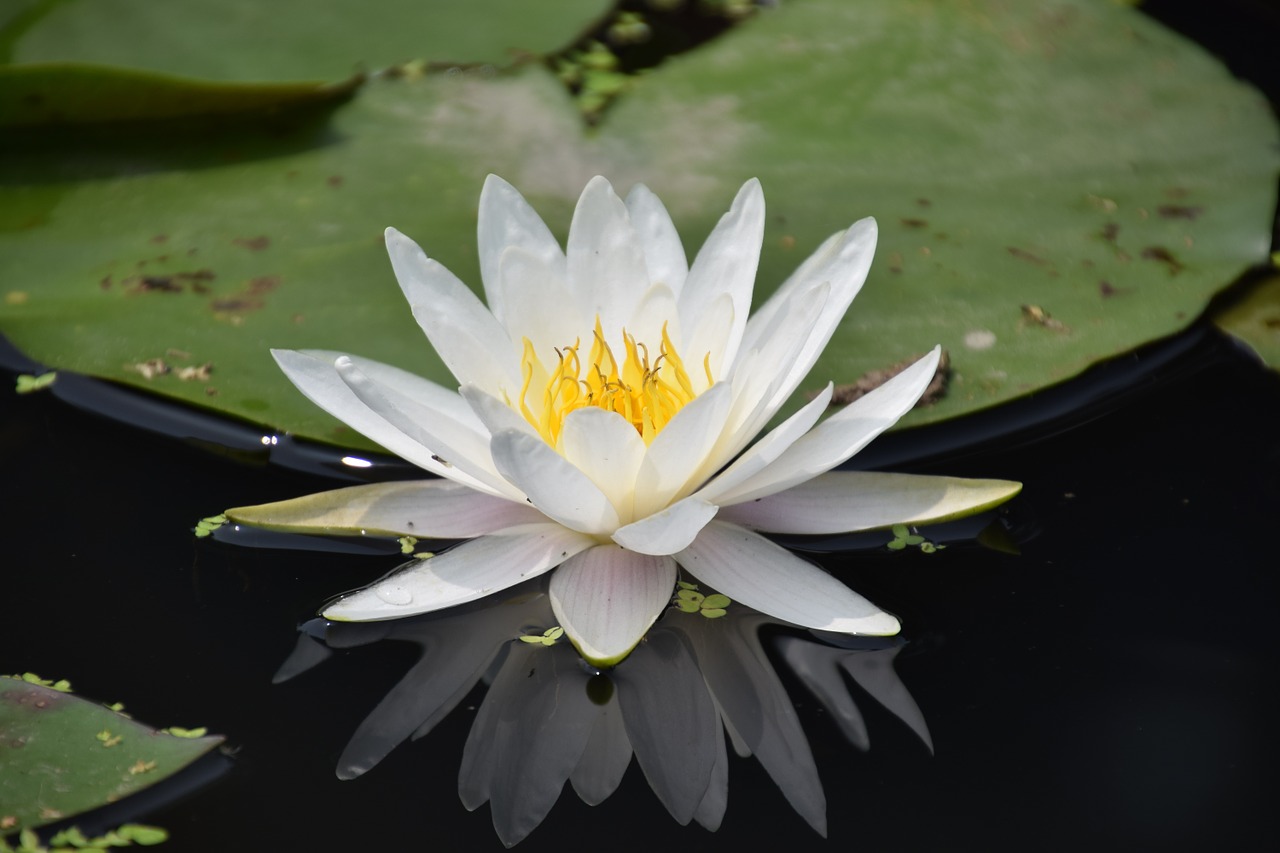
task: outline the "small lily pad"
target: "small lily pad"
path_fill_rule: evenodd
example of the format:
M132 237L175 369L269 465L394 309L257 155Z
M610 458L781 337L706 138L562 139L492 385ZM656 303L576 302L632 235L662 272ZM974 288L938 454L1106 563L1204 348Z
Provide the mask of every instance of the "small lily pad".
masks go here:
M25 679L0 677L0 805L0 817L13 829L27 829L54 822L120 799L171 776L224 741L221 736L176 736L157 731L94 702ZM135 837L134 843L147 843Z
M1221 329L1237 338L1250 348L1261 360L1274 370L1280 370L1280 272L1273 271L1262 280L1257 282L1238 300L1217 312L1213 317L1214 323Z

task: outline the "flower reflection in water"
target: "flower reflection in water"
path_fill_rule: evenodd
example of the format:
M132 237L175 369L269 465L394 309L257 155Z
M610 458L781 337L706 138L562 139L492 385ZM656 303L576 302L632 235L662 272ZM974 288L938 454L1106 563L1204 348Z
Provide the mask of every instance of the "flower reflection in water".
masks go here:
M605 672L586 664L570 644L547 635L554 616L541 578L512 589L502 602L495 597L439 613L390 622L337 624L315 619L304 625L296 649L276 675L277 682L292 678L325 660L330 650L394 639L421 645L422 657L361 724L339 759L337 775L348 780L369 771L405 739L426 736L483 678L491 683L473 723L463 754L458 793L470 811L489 802L497 835L508 847L530 834L551 810L567 780L584 802L595 806L616 791L634 755L654 793L677 821L718 829L727 805L728 765L725 734L740 757L755 755L796 811L820 834L826 833L825 798L811 750L773 661L780 661L817 697L849 740L862 750L868 747L867 732L844 675L902 720L931 748L922 714L891 666L902 641L803 631L734 602L720 619L672 607L625 662ZM768 625L791 629L761 635Z

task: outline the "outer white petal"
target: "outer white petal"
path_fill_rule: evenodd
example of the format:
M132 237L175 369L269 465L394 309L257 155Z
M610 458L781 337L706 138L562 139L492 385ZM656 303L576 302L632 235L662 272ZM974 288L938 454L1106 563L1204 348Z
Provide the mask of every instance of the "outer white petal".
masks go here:
M628 194L625 202L633 225L641 241L650 283L665 285L674 294L678 295L683 287L688 270L686 255L676 229L665 207L656 195L643 184L637 184Z
M636 477L646 453L645 445L636 429L619 414L602 408L589 407L573 411L564 419L559 448L565 459L585 474L608 497L621 519L630 518L633 512Z
M417 244L393 228L386 229L386 245L397 278L417 321L441 359L461 384L476 384L489 389L520 387L519 354L510 341L505 330L472 291L442 265L428 258Z
M511 318L505 287L509 283L498 274L502 257L507 248L518 247L541 259L553 274L563 280L565 265L564 253L543 221L518 191L504 180L494 175L488 175L480 197L477 231L481 275L488 304L493 314L503 323Z
M737 359L731 378L733 398L725 427L694 478L693 485L701 484L741 453L764 426L773 413L766 405L783 377L782 372L792 361L804 342L807 325L821 309L826 289L820 286L798 296L796 300L777 315L776 322L771 326L776 333L767 338L762 348L745 352Z
M716 363L714 353L712 367L714 374L719 376L735 357L750 310L751 298L763 236L765 212L763 194L758 180L750 179L739 191L730 209L721 219L706 241L696 257L680 294L680 312L682 317L699 317L716 297L727 292L733 300L734 311L733 326L720 363Z
M717 503L725 506L752 500L782 491L827 471L848 459L912 408L927 387L935 373L941 349L936 346L933 351L878 388L857 400L798 440L772 463L734 488L718 496Z
M459 395L468 405L490 435L508 429L523 431L533 436L539 436L534 427L509 405L476 386L467 385L459 388Z
M341 378L334 364L334 354L322 351L271 350L273 357L286 375L308 399L355 430L400 457L421 468L491 494L502 494L474 477L443 463L434 456L434 451L415 438L405 434L362 401Z
M833 390L833 384L829 384L811 401L754 444L723 471L694 494L702 499L718 503L721 496L764 469L811 429L829 405Z
M478 431L483 431L482 424L456 390L442 386L425 378L399 368L359 356L333 351L305 350L307 354L327 360L332 366L341 357L345 357L363 373L380 384L389 387L403 396L411 398L451 419Z
M415 562L368 587L342 596L323 610L324 617L337 621L374 621L398 618L437 610L475 600L544 573L578 553L596 544L592 539L553 523L520 525L468 541L429 559Z
M682 550L690 545L699 532L716 514L718 507L697 498L686 498L652 515L618 529L612 536L613 541L631 551L652 555L670 555Z
M811 480L770 496L724 508L719 518L759 531L799 534L827 534L888 527L897 524L937 523L987 510L1004 502L1020 492L1021 484L1009 481L870 472L830 471Z
M883 636L897 633L901 629L898 620L853 591L827 573L753 532L726 522L712 521L701 532L690 547L676 555L677 561L700 580L736 601L775 617L805 627L847 633Z
M545 517L528 504L489 495L450 480L435 479L418 481L376 483L343 488L278 502L226 510L232 520L265 528L317 534L369 533L374 534L409 535L421 538L457 539L470 538L521 524L545 522Z
M624 204L604 177L595 177L587 184L575 209L566 248L568 286L579 312L592 320L599 315L604 335L617 354L621 352L621 330L633 312L634 306L649 287L643 251Z
M619 516L608 498L589 477L569 462L541 439L522 431L508 430L494 435L490 445L494 463L505 478L527 495L532 504L550 518L571 529L594 535L609 535L620 526Z
M731 389L727 383L717 383L682 408L651 442L634 484L636 517L643 517L656 512L666 505L687 486L692 489L691 479L697 474L722 431L730 409Z
M525 497L498 474L488 451L488 434L481 424L461 424L445 414L374 380L362 372L349 358L342 356L334 363L338 375L358 398L400 431L431 449L433 456L444 464L447 470L457 470L483 484L493 493L519 500Z
M846 231L836 247L830 260L808 274L808 283L803 279L796 280L796 284L786 288L783 299L791 299L802 289L825 285L830 290L822 312L805 335L805 346L791 364L785 379L780 385L770 405L773 412L782 405L808 373L829 342L852 302L864 283L872 261L877 241L877 226L874 219L866 218L855 223Z
M551 578L550 597L553 610L560 624L583 656L596 665L610 666L622 660L639 642L670 601L677 575L675 561L670 558L635 554L610 543L583 551L560 567Z

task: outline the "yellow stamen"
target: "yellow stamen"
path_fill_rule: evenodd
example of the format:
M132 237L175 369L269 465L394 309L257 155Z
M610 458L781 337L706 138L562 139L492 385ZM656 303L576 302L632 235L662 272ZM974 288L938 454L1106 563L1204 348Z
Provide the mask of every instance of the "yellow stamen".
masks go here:
M552 370L543 365L529 340L524 338L522 365L523 383L520 394L519 412L553 447L558 447L565 417L577 409L592 406L615 412L634 426L647 446L683 406L695 398L697 394L664 324L658 356L650 363L648 346L623 330L624 360L619 364L605 338L597 316L590 352L585 366L579 355L581 339L555 351L558 362ZM708 387L713 383L708 353L702 360Z

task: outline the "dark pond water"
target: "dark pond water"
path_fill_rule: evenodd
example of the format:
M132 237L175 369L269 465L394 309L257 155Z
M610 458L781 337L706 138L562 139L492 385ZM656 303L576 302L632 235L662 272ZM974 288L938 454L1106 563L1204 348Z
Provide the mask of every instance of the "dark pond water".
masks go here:
M1087 380L1050 406L1078 413L922 465L899 460L896 469L1021 479L1027 488L1003 517L1022 555L957 544L938 554L867 552L825 562L854 587L904 618L906 643L896 667L933 733L934 755L897 718L858 693L872 747L861 753L840 737L828 713L788 678L827 793L830 839L824 842L798 817L754 759L730 758L728 811L719 833L676 825L633 765L614 797L592 809L567 792L520 849L749 849L754 841L812 850L1253 849L1270 822L1268 784L1275 764L1278 644L1275 518L1280 499L1280 380L1213 335L1196 333L1173 348L1122 364L1128 390L1108 403L1084 403L1111 380ZM7 389L0 397L0 440L6 496L6 616L0 624L0 669L69 678L85 696L124 701L137 718L158 725L206 726L225 734L236 752L213 783L144 817L171 830L174 849L500 849L486 806L469 814L457 799L457 768L482 695L478 690L426 738L401 747L365 776L342 782L333 774L339 755L356 727L417 658L415 646L391 642L347 650L288 683L273 686L272 675L294 647L295 629L331 593L369 581L398 563L398 556L268 550L191 537L194 521L240 502L288 497L330 487L333 480L250 463L98 418L45 393L19 397ZM934 445L928 433L886 441L885 457L918 455ZM1162 365L1154 375L1132 372L1148 363Z

